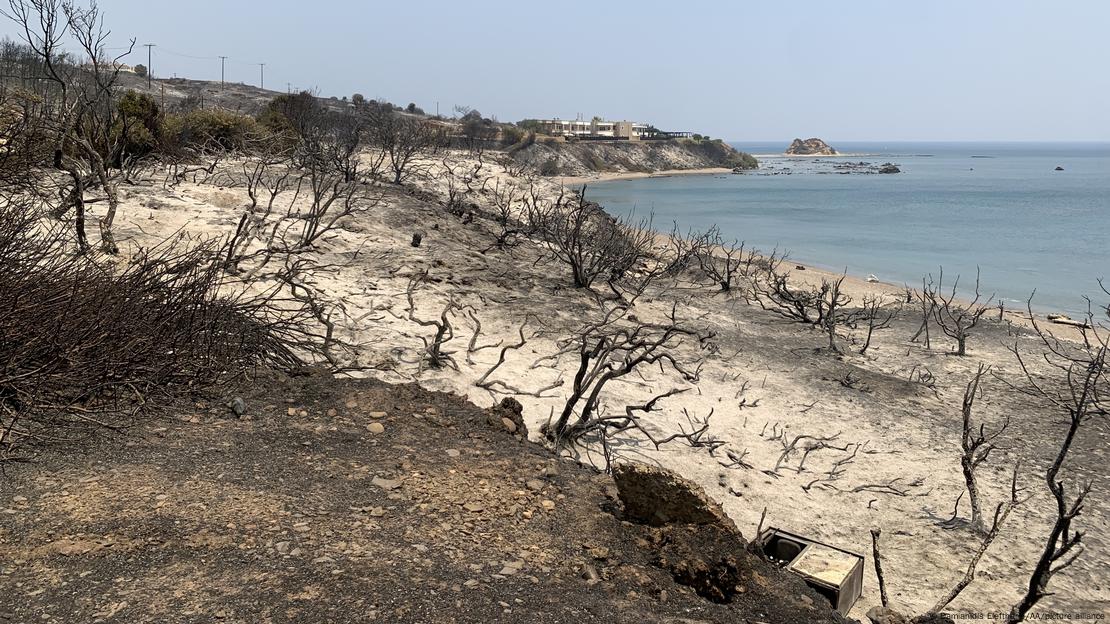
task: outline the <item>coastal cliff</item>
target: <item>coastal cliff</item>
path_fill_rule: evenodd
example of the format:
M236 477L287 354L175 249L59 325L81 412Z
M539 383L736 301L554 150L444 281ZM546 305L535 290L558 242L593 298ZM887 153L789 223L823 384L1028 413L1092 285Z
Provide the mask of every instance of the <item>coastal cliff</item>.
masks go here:
M784 152L787 155L836 155L838 152L822 140L818 138L811 138L804 140L795 138L791 144Z
M667 170L700 169L719 167L745 170L758 168L758 161L750 155L736 150L722 141L698 141L689 139L667 141L619 142L546 142L538 141L509 148L509 153L515 161L545 175L581 176L600 172L623 173L649 173Z

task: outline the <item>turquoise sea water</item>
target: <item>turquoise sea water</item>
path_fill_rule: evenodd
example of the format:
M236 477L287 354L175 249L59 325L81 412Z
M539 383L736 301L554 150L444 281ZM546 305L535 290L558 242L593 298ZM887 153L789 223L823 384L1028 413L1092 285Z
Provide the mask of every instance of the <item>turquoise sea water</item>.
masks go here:
M765 250L778 247L797 261L862 277L873 274L885 282L919 284L923 275L943 269L947 281L961 273L961 283L972 287L977 266L981 268L983 294L1006 300L1008 308L1022 305L1035 288L1034 308L1043 311L1064 310L1074 315L1087 309L1083 294L1104 302L1108 297L1099 290L1097 278L1110 278L1110 143L1047 144L1021 143L845 143L833 145L846 156L815 158L761 157L762 170L739 175L666 177L591 184L587 196L615 214L654 214L656 229L668 229L672 220L684 228L702 229L717 223L725 234ZM837 174L835 164L848 162L897 163L904 173L891 175ZM759 155L780 153L789 141L776 144L734 144L739 149Z

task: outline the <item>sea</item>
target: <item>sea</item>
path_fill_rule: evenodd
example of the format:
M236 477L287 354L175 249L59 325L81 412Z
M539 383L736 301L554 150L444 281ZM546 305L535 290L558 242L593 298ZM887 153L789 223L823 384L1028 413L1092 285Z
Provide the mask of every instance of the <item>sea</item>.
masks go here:
M891 283L920 287L923 276L938 278L942 269L946 286L959 276L959 292L966 297L972 294L978 270L982 297L994 303L1002 299L1008 309L1023 308L1032 296L1033 310L1081 315L1087 311L1087 298L1103 306L1110 297L1099 288L1100 277L1110 290L1110 143L1000 143L878 142L833 144L842 155L831 157L785 157L781 154L790 141L775 143L733 143L734 147L758 156L761 169L740 174L673 176L591 183L586 195L613 214L651 216L656 230L669 230L673 221L683 230L703 230L716 224L726 237L766 251L776 249L800 263ZM858 173L888 162L897 165L901 174Z

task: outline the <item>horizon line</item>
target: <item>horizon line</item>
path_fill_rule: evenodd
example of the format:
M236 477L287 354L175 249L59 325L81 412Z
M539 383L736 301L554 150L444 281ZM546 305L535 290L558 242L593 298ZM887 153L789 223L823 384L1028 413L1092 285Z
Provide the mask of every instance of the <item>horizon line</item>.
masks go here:
M821 139L828 143L881 143L885 142L902 143L932 143L937 144L970 143L1019 144L1055 144L1066 143L1105 144L1110 145L1110 138L1106 139L940 139L919 139L890 138L886 139ZM788 145L794 138L788 139L724 139L729 143L775 143L784 142Z

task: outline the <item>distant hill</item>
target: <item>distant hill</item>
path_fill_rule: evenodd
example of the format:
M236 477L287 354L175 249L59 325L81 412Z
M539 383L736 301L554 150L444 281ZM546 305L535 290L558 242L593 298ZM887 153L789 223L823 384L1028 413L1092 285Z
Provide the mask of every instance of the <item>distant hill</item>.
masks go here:
M122 72L119 79L120 86L125 89L132 89L138 92L151 94L155 100L171 109L178 106L189 97L200 98L205 106L214 106L249 113L258 112L268 101L285 92L260 88L256 86L238 83L187 79L183 78L163 79L152 79L150 88L147 87L147 79L129 72Z

